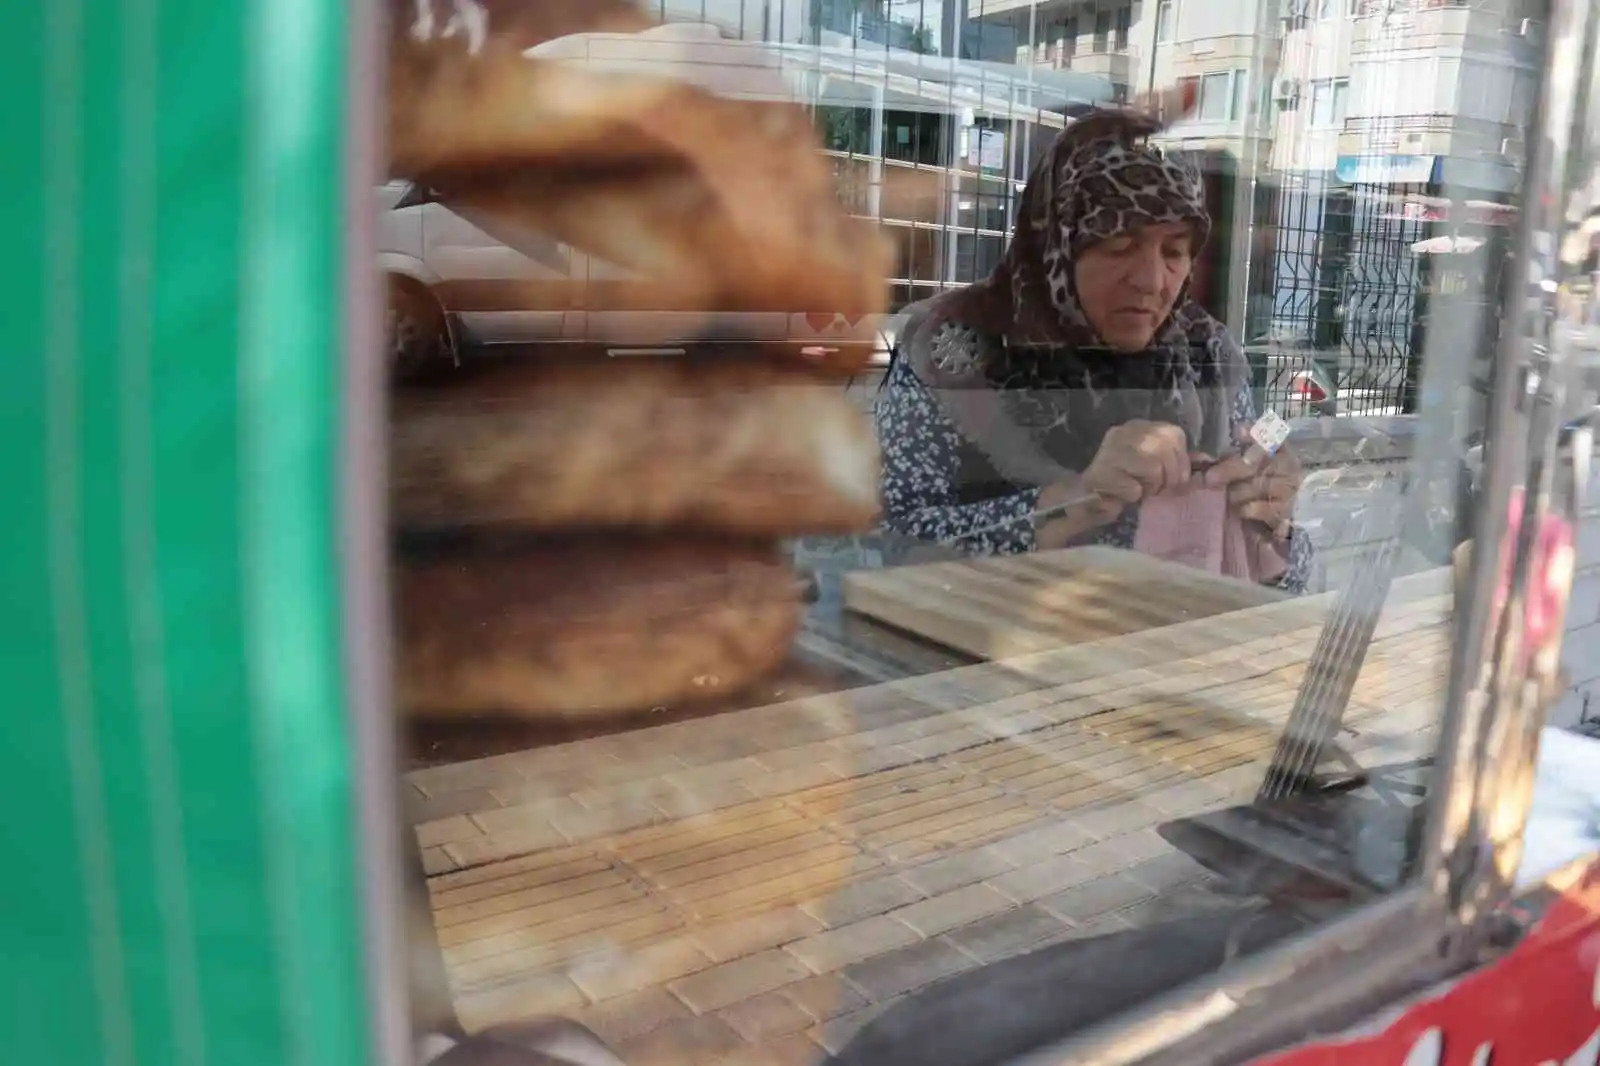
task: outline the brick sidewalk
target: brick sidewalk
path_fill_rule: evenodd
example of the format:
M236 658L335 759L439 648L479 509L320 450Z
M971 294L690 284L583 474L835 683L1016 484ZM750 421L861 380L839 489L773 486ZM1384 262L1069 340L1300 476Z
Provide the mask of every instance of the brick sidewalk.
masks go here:
M1156 835L1157 823L1234 802L1256 788L1331 600L1316 596L1002 663L410 774L439 934L463 1019L471 1027L552 1011L590 1023L634 1066L662 1063L814 1063L890 1003L938 978L1054 942L1148 921L1203 890L1203 870ZM1446 579L1430 573L1400 583L1369 656L1347 723L1361 730L1351 746L1389 760L1429 750L1445 661Z

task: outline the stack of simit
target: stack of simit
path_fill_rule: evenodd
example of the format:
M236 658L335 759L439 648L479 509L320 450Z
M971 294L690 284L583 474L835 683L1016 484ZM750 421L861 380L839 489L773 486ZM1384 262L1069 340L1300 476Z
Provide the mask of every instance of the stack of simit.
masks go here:
M609 292L610 306L672 308L648 341L684 354L620 358L558 346L395 398L391 459L393 512L400 531L396 578L400 703L413 715L504 713L535 718L588 716L679 704L739 689L781 665L802 618L801 592L779 544L801 533L848 533L870 526L878 511L878 454L869 426L845 397L843 382L860 364L850 345L807 360L792 345L704 344L725 312L783 314L824 309L855 319L880 310L889 263L880 237L842 211L805 115L776 89L765 99L730 99L667 75L652 63L596 64L604 54L657 55L674 47L627 5L428 0L397 18L392 46L389 132L394 172L426 185L446 204L516 231L544 233L616 264L639 279Z

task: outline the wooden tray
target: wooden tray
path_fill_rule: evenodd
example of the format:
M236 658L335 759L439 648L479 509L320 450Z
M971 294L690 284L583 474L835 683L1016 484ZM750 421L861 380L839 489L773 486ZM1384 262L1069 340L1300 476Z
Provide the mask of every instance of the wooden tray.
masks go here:
M855 572L845 575L842 586L846 609L981 659L1004 659L1208 617L1279 601L1284 593L1127 551L1098 546L1037 553Z

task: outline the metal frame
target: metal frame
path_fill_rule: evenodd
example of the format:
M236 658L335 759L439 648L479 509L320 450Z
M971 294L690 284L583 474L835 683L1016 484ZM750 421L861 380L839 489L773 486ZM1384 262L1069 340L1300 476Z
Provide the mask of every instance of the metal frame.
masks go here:
M435 960L443 970L436 939L431 946L435 957L418 964L405 911L415 878L423 878L420 850L407 830L400 803L398 730L393 715L388 579L387 434L387 372L381 316L382 296L371 189L382 183L385 81L372 72L382 70L388 25L383 8L374 0L348 2L345 85L343 293L345 300L338 532L344 559L373 561L370 565L346 565L341 576L346 703L354 760L352 805L356 816L370 1046L376 1063L409 1063L418 1042L413 1023L433 1028L437 1009L408 987L408 976Z
M1467 596L1472 608L1460 617L1448 700L1457 712L1441 747L1442 771L1449 784L1431 830L1425 878L1449 894L1464 921L1479 920L1509 895L1531 792L1531 763L1536 754L1540 679L1524 673L1518 625L1527 596L1535 519L1556 509L1568 521L1576 520L1579 484L1557 497L1556 472L1558 436L1565 419L1572 350L1550 313L1564 277L1557 255L1567 228L1559 213L1567 204L1579 168L1592 173L1600 147L1579 124L1587 117L1580 101L1595 95L1600 14L1581 0L1553 0L1540 96L1527 178L1516 269L1521 281L1499 357L1488 421L1489 442L1482 513L1490 516L1475 546ZM1493 519L1510 514L1517 493L1525 492L1508 593L1500 610L1493 608L1502 552L1508 547L1505 523Z
M1268 1051L1318 1029L1338 1028L1470 964L1501 944L1501 929L1490 920L1509 897L1529 795L1527 790L1544 703L1520 671L1516 625L1527 591L1533 517L1555 506L1574 514L1575 499L1561 499L1553 480L1566 374L1565 348L1553 343L1549 370L1530 388L1525 374L1541 309L1521 306L1499 354L1490 430L1495 449L1488 471L1485 514L1505 515L1518 489L1530 488L1508 598L1494 604L1504 530L1494 521L1482 529L1455 644L1441 752L1439 805L1431 817L1422 878L1387 897L1084 1032L1066 1043L1025 1056L1016 1066L1227 1063ZM386 720L386 605L378 562L384 559L381 444L374 444L374 426L382 424L371 360L356 357L347 401L346 548L375 565L350 568L346 617L355 723L363 756L359 801L364 824L370 994L377 1008L375 1046L394 1049L398 929L397 878L380 876L404 869L415 885L415 848L403 868L394 838L394 738ZM1581 0L1556 0L1537 127L1543 131L1528 184L1530 204L1563 203L1575 151L1588 163L1592 148L1574 127L1580 115L1569 87L1594 78L1594 16ZM1551 241L1539 238L1559 231L1558 221L1544 209L1525 212L1519 266L1533 282L1558 276ZM371 245L361 210L353 210L346 284L352 300L371 297L359 256ZM1468 361L1435 358L1425 365L1424 397L1450 397L1464 383ZM373 143L351 141L351 203L365 203ZM1420 467L1449 454L1455 436L1440 417L1425 436ZM351 352L375 351L370 321L350 320ZM359 41L351 61L355 72L373 69ZM352 87L352 108L372 105L364 89ZM424 1028L433 1005L420 1003ZM1452 341L1441 335L1430 340L1441 348Z

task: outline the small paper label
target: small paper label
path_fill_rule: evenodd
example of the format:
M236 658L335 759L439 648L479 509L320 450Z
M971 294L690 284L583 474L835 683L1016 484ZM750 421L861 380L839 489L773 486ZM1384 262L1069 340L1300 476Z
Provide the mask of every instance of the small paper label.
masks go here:
M1275 412L1269 410L1256 421L1250 431L1250 436L1270 457L1279 449L1291 434L1291 428L1288 422L1282 418Z

